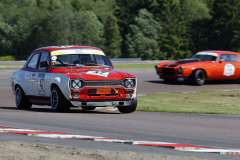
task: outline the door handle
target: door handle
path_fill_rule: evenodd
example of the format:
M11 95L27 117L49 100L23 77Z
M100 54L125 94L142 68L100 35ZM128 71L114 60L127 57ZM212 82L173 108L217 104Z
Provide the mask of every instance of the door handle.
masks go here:
M36 75L36 73L33 73L32 76L35 77Z

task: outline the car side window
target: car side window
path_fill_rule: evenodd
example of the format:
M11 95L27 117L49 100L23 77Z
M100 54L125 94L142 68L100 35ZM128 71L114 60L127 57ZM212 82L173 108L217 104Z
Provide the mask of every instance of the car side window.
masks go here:
M231 54L230 57L230 61L233 62L239 62L238 56L234 54Z
M39 53L35 54L34 54L28 64L27 67L28 68L36 69L39 56Z
M43 52L41 55L40 61L38 67L38 69L45 69L45 67L40 67L40 63L44 61L47 61L48 66L49 65L49 61L48 54L47 52Z
M237 55L233 54L221 54L219 60L224 60L224 62L238 62L239 60Z

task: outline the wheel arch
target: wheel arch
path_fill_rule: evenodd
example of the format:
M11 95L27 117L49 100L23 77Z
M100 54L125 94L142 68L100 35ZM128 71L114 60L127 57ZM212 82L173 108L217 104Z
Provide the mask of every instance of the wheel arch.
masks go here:
M14 89L15 91L18 85L19 86L22 88L20 84L15 84Z
M69 87L69 82L70 78L67 76L63 74L53 74L51 78L51 81L50 88L52 92L53 87L57 87L61 92L67 100L69 100L71 95L71 91Z
M63 93L63 90L62 92L61 87L54 83L51 84L51 106L54 111L61 112L65 112L69 110L72 105L71 103L66 97ZM58 108L54 108L52 107L56 105L52 105L55 103L52 103L52 94L53 92L52 91L55 90L56 91L58 96L60 99L60 101L58 103L61 105L57 105L56 107L58 106ZM55 88L57 89L54 89Z
M59 86L58 84L54 83L52 83L50 89L51 87L51 93L53 89L55 86L58 90L59 88L59 90L68 101L69 99L69 95L71 95L67 92L65 92L63 91L67 89L63 89L65 88Z
M198 70L202 70L204 73L207 79L208 75L205 69L199 68L198 68L196 69L191 73L191 78L193 76L194 72L196 72Z
M60 88L56 83L52 83L51 86L51 92L55 86L56 87L62 92Z
M26 94L25 90L21 85L17 83L16 85L15 83L14 90L14 94L16 90L16 89L18 86L23 90L24 94Z

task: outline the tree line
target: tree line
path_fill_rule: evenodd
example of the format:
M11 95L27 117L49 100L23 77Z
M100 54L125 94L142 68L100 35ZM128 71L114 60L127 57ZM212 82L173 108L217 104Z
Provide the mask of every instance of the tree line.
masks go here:
M84 45L102 48L110 58L126 57L148 59L176 59L189 57L198 51L205 50L223 50L240 51L240 0L0 0L0 56L11 55L18 59L22 59L28 57L32 50L43 46L64 45Z

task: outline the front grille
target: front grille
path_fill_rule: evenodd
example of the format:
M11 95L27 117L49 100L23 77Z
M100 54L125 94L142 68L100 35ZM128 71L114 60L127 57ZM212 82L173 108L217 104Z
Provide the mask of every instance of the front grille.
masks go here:
M174 76L175 72L175 69L171 68L162 68L162 74L165 75L170 76Z
M122 81L116 80L106 80L108 81L104 80L100 81L101 80L97 81L86 81L84 82L84 86L122 86Z

